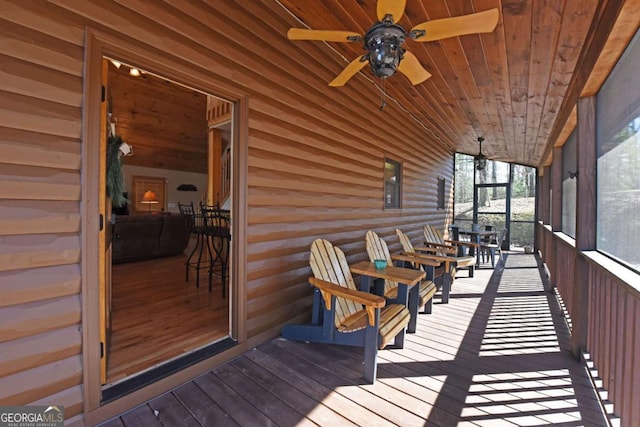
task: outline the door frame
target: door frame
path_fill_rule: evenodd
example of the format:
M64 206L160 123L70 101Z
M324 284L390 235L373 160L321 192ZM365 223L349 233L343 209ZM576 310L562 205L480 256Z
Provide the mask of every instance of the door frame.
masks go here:
M125 58L145 69L205 93L213 94L233 103L232 186L231 200L233 213L232 232L234 239L231 256L233 260L230 267L230 294L234 296L230 304L230 334L239 344L247 340L246 312L246 255L248 148L248 96L234 87L231 82L221 80L206 70L215 69L215 63L191 64L177 56L131 39L126 39L90 28L86 32L83 109L82 165L81 169L82 191L81 211L82 215L82 289L83 385L85 421L90 425L124 411L215 367L223 361L230 359L243 351L242 345L198 363L172 375L105 405L101 404L102 388L100 378L100 276L105 271L100 261L104 247L104 236L106 228L106 218L100 218L100 176L102 147L100 129L102 122L101 106L102 90L101 72L103 56Z
M510 233L511 211L511 165L510 168L510 178L508 183L485 183L481 184L475 183L474 188L473 219L473 223L478 223L479 209L479 190L482 188L496 188L505 187L505 212L482 212L483 214L490 215L505 215L505 220L504 224L507 229L507 234L502 244L502 250L510 250L510 244L509 237Z

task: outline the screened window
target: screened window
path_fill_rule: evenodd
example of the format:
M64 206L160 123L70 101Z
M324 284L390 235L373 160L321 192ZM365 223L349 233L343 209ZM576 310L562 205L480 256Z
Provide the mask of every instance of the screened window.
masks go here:
M484 171L477 171L474 167L473 156L459 153L455 153L454 205L454 223L461 228L471 228L473 223L479 224L483 227L489 225L499 230L504 227L508 228L507 238L508 246L513 249L533 246L534 240L536 193L536 169L531 167L494 161L488 161Z
M455 153L455 160L454 195L454 223L462 228L471 228L473 221L474 191L474 175L475 171L473 159L473 156L459 153Z
M509 180L509 175L510 167L509 163L506 163L498 161L488 160L484 169L480 170L476 170L476 182L479 184L484 184L507 183Z
M562 156L562 161L563 165L562 169L562 231L568 235L575 239L576 227L576 195L577 187L576 174L577 170L576 149L576 144L577 136L575 130L569 138L563 147Z
M401 208L402 170L401 163L390 159L385 159L384 170L384 208Z
M640 253L637 249L640 235L640 77L637 73L640 68L640 31L635 36L597 96L597 249L640 271Z
M512 167L512 177L510 211L510 223L509 236L511 248L520 247L533 246L534 242L535 210L536 200L535 196L536 192L536 168L514 164Z

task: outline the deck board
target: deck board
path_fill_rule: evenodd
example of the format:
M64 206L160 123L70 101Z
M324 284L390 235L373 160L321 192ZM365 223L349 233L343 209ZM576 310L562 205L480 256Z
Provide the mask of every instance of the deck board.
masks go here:
M253 405L278 425L315 425L305 418L304 414L297 412L274 393L270 393L250 377L244 374L232 364L227 364L216 369L216 375Z
M594 389L583 365L570 355L570 332L554 293L545 290L535 255L509 254L503 269L478 269L473 279L458 273L449 304L435 304L432 315L419 315L417 333L407 335L404 349L387 349L379 352L378 379L374 386L362 382L362 349L275 339L167 394L171 407L180 417L187 413L201 425L272 425L451 426L549 425L560 426L607 426ZM225 412L231 422L225 424L222 418L213 423L203 415L214 407L218 418ZM153 401L132 411L139 416L152 414ZM128 412L117 419L127 426L138 425Z
M239 425L219 406L199 387L192 381L173 391L173 393L182 404L201 425L206 426L222 425L231 427Z
M195 427L201 425L171 392L160 396L148 403L150 408L153 410L157 417L165 427Z
M249 357L235 359L231 363L246 376L257 382L266 390L274 395L279 396L283 402L318 425L327 425L356 426L345 418L336 413L305 394L301 393L286 382L277 375L265 369Z
M228 413L231 418L240 425L271 426L277 425L248 401L229 387L214 371L197 378L193 381L215 402Z

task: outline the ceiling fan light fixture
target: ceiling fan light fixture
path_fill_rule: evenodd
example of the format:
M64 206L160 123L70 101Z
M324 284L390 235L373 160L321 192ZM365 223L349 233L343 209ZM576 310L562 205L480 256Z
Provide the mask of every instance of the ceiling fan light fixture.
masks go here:
M482 153L482 143L485 139L482 137L478 137L478 141L480 145L479 154L474 157L474 161L475 169L479 171L481 171L485 169L487 164L487 159Z
M405 33L402 27L396 24L383 23L379 23L371 28L365 36L364 48L369 51L368 56L370 66L374 76L384 79L393 75L396 71L401 61L404 50L401 46L404 42L405 37Z
M475 162L475 166L478 171L481 171L485 169L486 168L487 160L483 155L479 155L481 156L476 157Z
M363 46L366 53L360 57L353 59L328 85L332 87L341 87L368 63L374 76L381 79L381 83L398 71L406 77L414 85L420 84L431 77L431 73L426 70L415 55L402 47L407 37L421 42L433 41L470 34L490 32L494 30L499 20L499 12L498 8L472 14L432 20L417 25L408 33L397 23L405 13L406 0L376 0L376 15L378 19L365 34ZM361 40L362 36L356 32L337 30L317 30L306 28L290 28L287 32L287 39L292 40L309 40L329 42L351 42ZM384 88L381 108L384 107Z

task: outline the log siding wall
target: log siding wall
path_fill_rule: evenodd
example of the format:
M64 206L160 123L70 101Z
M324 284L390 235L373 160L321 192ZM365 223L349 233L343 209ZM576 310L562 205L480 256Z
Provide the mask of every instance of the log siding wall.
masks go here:
M390 101L383 113L378 110L379 95L370 82L358 75L344 89L330 89L326 85L346 64L322 43L291 44L283 35L295 23L287 13L263 2L151 2L132 0L117 2L76 0L41 2L0 0L0 62L0 151L0 275L0 405L55 402L64 405L66 414L82 424L83 402L82 340L81 243L81 192L84 181L81 175L83 81L86 28L93 28L188 65L248 96L248 141L248 178L247 195L247 258L246 305L248 338L277 335L282 323L300 321L310 315L308 247L317 236L329 239L344 249L352 262L366 258L364 232L373 228L389 242L392 252L400 247L393 230L399 226L417 242L425 222L441 227L452 218L452 150L430 137L430 133ZM385 154L403 162L403 209L383 210L383 161ZM437 176L446 178L447 209L436 210Z

